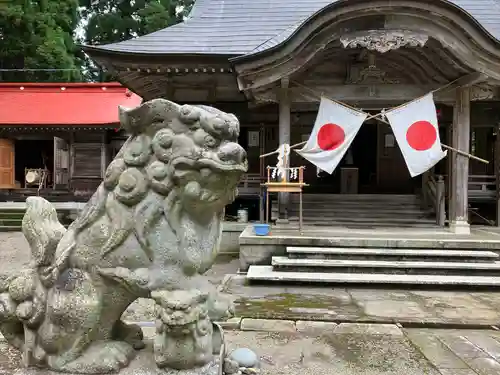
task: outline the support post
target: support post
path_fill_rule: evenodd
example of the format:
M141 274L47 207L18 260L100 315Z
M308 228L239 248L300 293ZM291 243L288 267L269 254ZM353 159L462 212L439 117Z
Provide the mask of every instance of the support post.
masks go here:
M452 156L452 181L453 211L450 216L450 229L453 233L460 234L470 234L470 226L468 222L468 190L469 168L469 158L453 151ZM453 136L453 147L457 149L468 153L470 149L470 88L465 87L456 89L456 99L454 107Z
M455 193L453 189L453 177L454 173L453 168L454 167L453 160L454 155L452 151L448 151L449 155L447 159L447 181L448 203L448 215L449 223L451 223L452 218L454 214L454 199ZM447 133L447 144L453 144L453 123L448 126ZM453 121L455 122L455 115L454 113Z
M428 208L428 196L427 192L428 186L429 176L430 172L428 171L422 175L422 185L421 189L422 203L422 209L427 210Z
M494 154L494 163L496 187L496 226L500 227L500 128L496 128L496 136Z
M442 175L438 175L436 183L436 208L437 214L436 216L437 220L437 224L442 227L446 226L445 225L446 214L445 211L445 183Z
M291 118L291 106L289 92L289 81L287 77L281 81L279 100L279 144L290 144L291 134L290 126ZM282 223L288 223L289 193L279 193L278 206L279 215L278 220ZM289 168L289 158L286 158L286 163L285 168ZM285 178L288 180L288 173Z

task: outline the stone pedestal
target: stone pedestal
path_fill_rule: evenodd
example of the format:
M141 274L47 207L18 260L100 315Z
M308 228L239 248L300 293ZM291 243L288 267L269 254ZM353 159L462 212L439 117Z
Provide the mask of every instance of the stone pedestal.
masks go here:
M457 221L452 221L450 224L450 231L453 233L461 235L470 235L470 226L468 222L466 221L461 220Z
M148 343L145 349L139 351L135 359L131 362L129 366L116 373L120 375L156 375L160 374L165 375L218 375L222 374L222 370L219 365L219 359L217 358L212 362L200 368L187 370L158 369L156 365L153 352L152 343ZM78 375L75 373L60 373L44 369L28 368L22 368L22 364L19 363L19 368L10 370L9 373L13 375Z

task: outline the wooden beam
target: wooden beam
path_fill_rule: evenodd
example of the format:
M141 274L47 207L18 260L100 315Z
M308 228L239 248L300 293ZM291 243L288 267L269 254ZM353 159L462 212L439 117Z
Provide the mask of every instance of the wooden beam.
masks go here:
M437 85L388 84L359 85L355 84L348 85L308 83L301 87L294 85L292 81L289 88L290 99L292 103L319 103L319 95L324 95L343 102L362 105L368 103L378 103L382 102L389 104L406 102L417 98L439 88ZM279 92L276 88L254 93L255 101L263 103L279 102ZM451 104L455 102L455 91L447 89L435 93L434 95L436 102L446 103ZM498 95L496 95L491 99L498 99Z
M448 86L443 87L443 89L438 91L440 93L444 93L452 91L461 88L469 87L476 84L486 81L488 78L488 76L482 73L478 72L473 73L469 74L458 79Z
M395 84L385 84L359 85L354 84L350 85L338 85L318 86L308 85L315 93L300 87L294 87L291 89L292 93L292 101L305 103L312 102L318 102L318 94L323 94L341 101L353 103L370 102L380 102L399 103L409 101L424 95L437 88L435 85L417 85ZM436 96L436 101L453 102L456 96L451 92L443 94L439 92ZM261 95L266 95L266 92Z

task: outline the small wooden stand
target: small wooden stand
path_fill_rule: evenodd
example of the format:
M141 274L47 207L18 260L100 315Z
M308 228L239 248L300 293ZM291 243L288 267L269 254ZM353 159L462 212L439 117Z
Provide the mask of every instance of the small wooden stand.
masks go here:
M303 187L309 185L303 182L303 172L306 167L302 166L297 168L284 168L287 174L292 170L299 169L298 180L297 182L291 182L287 181L286 176L282 177L281 181L278 182L272 181L271 175L271 171L278 169L274 167L267 166L267 181L261 185L264 186L266 190L266 211L265 213L266 223L268 223L270 219L269 204L269 193L277 192L280 193L299 193L300 198L299 203L299 230L302 235L303 214L302 213L303 209L302 194Z

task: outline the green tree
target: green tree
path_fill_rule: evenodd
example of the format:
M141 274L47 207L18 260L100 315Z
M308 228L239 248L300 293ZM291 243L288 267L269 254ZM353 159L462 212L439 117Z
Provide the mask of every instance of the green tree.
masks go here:
M82 16L86 21L84 43L88 45L101 45L119 42L150 33L182 21L190 10L194 2L193 0L80 0L80 4L83 8ZM114 79L105 74L101 79L109 80ZM93 67L92 63L88 60L88 66ZM100 79L95 74L93 79Z
M6 81L61 82L76 81L81 79L81 72L82 56L75 45L74 38L74 32L79 22L78 5L78 0L11 0L0 6L0 68L13 71L1 71L1 80ZM59 71L50 71L57 68Z

